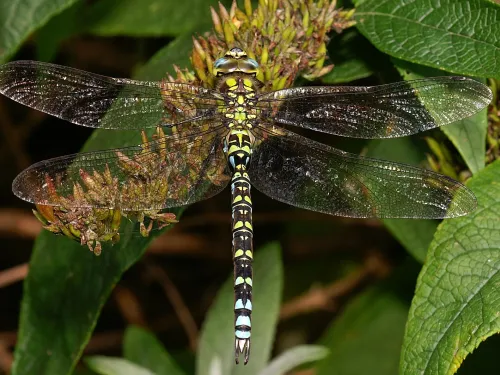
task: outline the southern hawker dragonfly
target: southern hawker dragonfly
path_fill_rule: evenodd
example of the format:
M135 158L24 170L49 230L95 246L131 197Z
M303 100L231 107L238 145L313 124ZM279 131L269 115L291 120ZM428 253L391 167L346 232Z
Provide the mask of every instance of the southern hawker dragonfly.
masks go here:
M344 152L304 137L290 130L296 127L347 137L364 138L389 138L405 136L448 124L472 115L489 104L493 96L486 85L464 77L437 77L370 87L300 87L268 92L261 91L262 83L257 78L259 64L239 48L233 48L213 64L215 87L207 88L172 82L150 82L111 78L52 64L28 61L14 61L0 67L0 92L15 101L82 126L109 129L140 129L163 127L167 133L139 146L65 156L39 162L22 171L13 182L13 191L18 197L35 204L58 206L61 196L70 196L84 190L82 180L96 171L107 177L92 180L92 184L111 185L104 196L94 196L89 199L64 202L122 211L161 210L193 203L213 196L230 184L231 190L234 271L235 351L236 363L242 354L246 364L250 353L253 243L251 185L272 198L299 207L338 216L365 218L449 218L465 215L476 208L476 200L472 192L459 182L434 172L402 164L372 159Z

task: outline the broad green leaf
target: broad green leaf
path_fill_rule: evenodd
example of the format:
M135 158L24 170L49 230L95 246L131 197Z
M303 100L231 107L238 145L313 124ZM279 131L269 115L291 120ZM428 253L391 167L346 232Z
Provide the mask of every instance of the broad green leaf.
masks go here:
M59 13L77 1L78 0L27 0L23 1L7 0L0 0L0 63L7 61L19 48L22 43L28 38L31 33L46 23L50 18Z
M484 168L485 164L486 142L485 142L488 124L487 117L487 109L484 109L473 116L448 126L443 127L441 129L452 142L459 152L466 163L471 172L475 174L479 171Z
M137 71L135 75L137 79L153 81L165 79L167 71L172 72L171 66L175 64L180 67L190 67L190 61L189 57L193 48L192 33L189 32L182 35L157 52L146 64Z
M380 50L394 57L451 72L480 77L500 77L500 5L484 0L443 0L439 1L427 0L414 1L404 0L367 0L360 5L355 16L358 29Z
M90 12L91 18L88 30L93 33L100 35L160 36L165 35L178 35L196 29L208 29L211 25L210 6L218 7L218 0L186 0L182 1L174 0L101 0L94 5ZM230 5L230 1L224 0L223 4Z
M235 365L234 350L234 311L233 276L224 284L206 318L199 343L197 359L197 375L213 375L244 374L255 375L265 367L270 357L281 301L283 273L279 246L276 242L256 251L255 255L253 285L253 301L251 350L250 359L247 365L243 365L241 357L239 365Z
M423 263L425 259L428 247L432 240L437 224L437 220L413 219L382 219L383 223L394 236L414 258ZM424 158L424 154L409 136L403 138L371 141L368 148L367 156L372 157L400 162L418 166Z
M317 375L382 375L397 374L399 358L409 306L409 298L405 297L412 294L414 282L419 266L414 262L408 261L387 281L369 289L361 294L348 304L342 314L338 317L327 331L325 338L320 342L330 350L330 355L317 366Z
M400 366L400 375L428 374L439 375L454 374L466 356L488 337L500 331L500 316L499 311L500 287L500 161L496 161L469 180L467 185L475 194L478 200L478 208L468 216L459 218L446 220L439 226L429 250L427 261L419 277L415 295L409 315Z
M125 333L123 345L123 350L124 358L149 370L157 375L185 375L175 362L155 336L151 333L141 328L133 326L129 326Z
M486 142L485 142L488 124L487 117L487 108L472 116L440 128L452 142L459 152L473 174L484 168L485 164ZM434 76L443 75L443 72L432 68L419 66L400 60L395 59L395 64L402 76L406 80L410 80ZM486 83L484 79L482 83Z
M122 273L134 263L143 253L151 240L135 236L129 237L124 236L116 246L104 246L101 256L97 257L86 248L64 237L57 237L45 230L36 240L30 264L30 270L24 284L24 292L20 322L19 340L15 352L15 359L12 371L13 375L30 375L35 373L39 375L66 374L70 373L83 350L95 325L100 311L113 287L118 281Z
M413 257L421 263L425 262L428 247L432 240L434 234L438 225L437 220L423 219L383 219L384 224L392 235L396 238Z
M73 35L83 33L92 33L105 36L123 35L132 36L179 36L185 34L189 35L186 46L191 48L193 32L202 32L211 28L210 6L217 7L218 2L214 0L188 0L180 2L173 0L144 0L139 2L132 0L102 0L92 3L80 1L48 22L37 34L38 59L48 61L53 58L61 41ZM221 4L229 6L231 1L225 0ZM187 54L185 58L189 62Z
M131 362L121 358L117 358L101 356L93 356L85 359L86 364L94 371L102 375L156 375L156 374Z
M60 43L74 35L84 32L90 21L89 13L90 3L83 1L77 1L71 6L53 17L42 27L38 30L35 36L36 48L36 60L43 61L50 61L54 59L59 49Z
M350 29L338 35L335 35L328 46L328 50L330 59L327 63L333 63L334 67L332 71L321 78L321 82L328 84L333 84L344 83L367 77L373 74L378 69L377 62L381 63L385 59L383 54L379 53L369 42L354 29ZM378 55L376 58L373 57L374 53Z
M487 117L487 109L484 109L471 117L462 120L454 124L448 126L442 127L442 130L446 135L450 139L461 155L472 173L475 174L479 171L484 168L485 164L486 142L485 142L488 124Z
M310 362L316 361L325 358L328 354L328 349L322 346L314 345L301 345L293 348L281 354L272 361L270 363L264 370L259 373L259 375L281 375L287 373L297 366Z
M30 263L30 272L24 283L24 292L21 312L19 333L12 373L14 375L51 375L55 374L62 375L71 373L87 342L95 325L101 309L114 286L119 280L123 272L139 259L152 239L136 236L123 236L116 246L104 246L101 257L96 257L77 243L44 231L36 241ZM95 130L86 144L85 150L128 146L140 143L140 132L126 131ZM170 50L171 54L163 52L162 57L171 64L175 50ZM159 75L158 71L143 69L142 74ZM165 71L172 67L164 64ZM76 125L68 124L68 130ZM159 69L160 63L153 67Z

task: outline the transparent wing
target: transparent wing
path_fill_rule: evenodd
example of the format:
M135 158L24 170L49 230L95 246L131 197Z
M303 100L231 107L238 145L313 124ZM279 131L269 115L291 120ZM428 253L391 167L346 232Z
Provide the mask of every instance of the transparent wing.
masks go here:
M159 126L166 126L214 117L217 107L217 99L213 91L191 85L166 82L150 82L111 78L67 67L46 63L30 61L15 61L0 66L0 93L20 103L79 125L95 128L118 129L141 129Z
M451 123L470 116L487 106L492 101L492 93L488 87L469 78L449 76L399 82L385 85L368 87L351 87L347 86L329 87L303 87L286 89L265 94L259 100L259 105L262 109L262 119L271 118L277 123L286 124L342 136L361 138L391 138L405 136Z
M13 182L13 191L18 197L30 202L43 205L54 205L68 208L76 207L118 208L125 211L157 210L185 205L211 197L221 191L231 178L222 148L222 133L224 129L220 123L217 128L191 136L182 138L170 137L158 137L154 141L138 146L64 156L42 161L31 166L19 174Z
M476 208L476 199L472 192L459 182L442 175L430 171L392 162L366 158L341 151L279 128L264 129L260 127L253 131L257 139L257 144L253 152L249 171L251 182L258 190L275 199L295 206L339 216L352 217L411 218L447 218L465 215Z

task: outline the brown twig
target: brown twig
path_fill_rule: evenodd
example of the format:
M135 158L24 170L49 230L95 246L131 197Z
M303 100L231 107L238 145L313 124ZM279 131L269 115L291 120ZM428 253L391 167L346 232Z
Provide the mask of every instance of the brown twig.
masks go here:
M160 255L164 254L173 255L195 255L204 258L218 259L222 257L220 252L209 251L212 247L207 245L207 239L196 235L183 233L176 230L168 232L160 236L153 241L148 249L148 253L156 254Z
M132 324L144 327L147 327L146 319L140 303L138 299L134 293L129 289L121 285L117 285L113 291L113 296L124 319L128 324Z
M280 312L280 320L289 319L298 315L301 315L320 310L331 310L335 308L334 298L335 299L346 295L366 281L370 277L376 275L383 275L387 274L387 267L379 260L377 255L373 254L368 256L363 267L352 272L342 279L334 282L324 287L313 287L307 292L291 300L283 305Z
M150 275L157 281L160 283L168 299L171 303L181 324L186 332L191 350L195 351L197 347L198 328L191 313L187 307L177 289L164 270L158 266L151 264L146 264Z
M177 232L168 233L159 237L152 242L148 251L154 254L194 254L204 257L217 258L219 253L207 250L206 240L198 236ZM34 239L39 234L42 229L42 225L31 213L24 210L16 209L0 209L0 234L7 236L12 236L30 239Z
M2 288L22 280L26 277L29 267L28 263L26 263L1 271L0 272L0 288Z
M5 373L10 373L10 368L11 370L13 360L13 356L11 352L5 344L1 340L0 343L0 370Z
M316 369L307 369L303 370L299 370L292 373L290 374L293 375L315 375L316 373Z
M16 209L2 209L0 212L0 233L3 234L12 235L24 238L33 238L37 236L42 228L41 223L34 217L32 213L29 213L24 210Z
M121 348L122 347L124 331L122 330L114 330L100 333L94 333L85 348L85 353L100 353Z
M0 342L3 342L7 347L11 347L15 345L16 344L17 336L17 332L13 331L7 331L5 332L0 332Z
M297 221L299 222L322 221L332 221L340 223L353 223L365 227L380 227L381 223L377 220L361 220L334 216L306 210L294 209L296 210L284 210L275 212L261 213L257 213L253 215L253 221L259 224L277 223ZM230 223L230 215L226 212L220 212L216 213L207 213L186 217L182 217L180 221L175 227L179 230L186 230L186 228L201 226L205 226L209 224L221 225Z

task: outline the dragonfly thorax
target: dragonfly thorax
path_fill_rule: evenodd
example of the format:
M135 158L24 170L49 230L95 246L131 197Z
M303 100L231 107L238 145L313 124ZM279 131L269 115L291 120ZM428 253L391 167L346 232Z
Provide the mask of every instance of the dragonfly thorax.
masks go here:
M249 162L253 147L254 139L251 129L255 128L259 110L256 107L256 97L254 80L247 75L237 74L228 75L220 78L222 82L219 89L223 95L224 99L224 103L220 108L225 124L229 131L225 139L225 152L230 166L233 172L238 169L238 165L246 168Z

